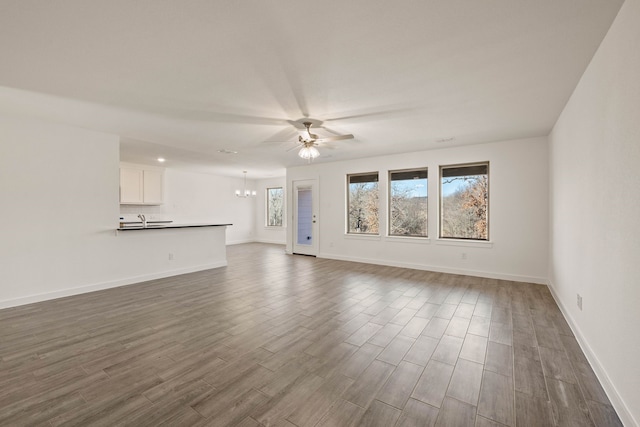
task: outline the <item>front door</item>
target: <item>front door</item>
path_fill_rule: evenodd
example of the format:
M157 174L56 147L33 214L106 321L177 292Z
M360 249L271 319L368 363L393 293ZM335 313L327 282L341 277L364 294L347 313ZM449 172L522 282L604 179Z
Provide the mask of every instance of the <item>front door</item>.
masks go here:
M310 255L316 256L318 251L318 244L317 233L318 229L317 214L317 203L316 180L293 181L294 230L293 228L293 253L297 254Z

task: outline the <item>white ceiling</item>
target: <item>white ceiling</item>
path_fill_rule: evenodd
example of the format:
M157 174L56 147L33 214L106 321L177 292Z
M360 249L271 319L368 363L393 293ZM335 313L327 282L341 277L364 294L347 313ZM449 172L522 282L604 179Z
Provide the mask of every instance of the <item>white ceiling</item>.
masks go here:
M252 177L283 175L285 167L304 164L290 148L297 137L292 122L307 117L325 121L317 134L352 133L356 139L336 142L333 149L322 147L319 162L386 154L535 136L548 134L623 2L619 0L407 0L400 2L364 0L197 1L141 0L0 0L0 111L30 115L122 135L122 160L149 164L159 155L168 158L166 165L237 176L247 169ZM218 153L225 148L239 154ZM436 140L454 137L446 144Z

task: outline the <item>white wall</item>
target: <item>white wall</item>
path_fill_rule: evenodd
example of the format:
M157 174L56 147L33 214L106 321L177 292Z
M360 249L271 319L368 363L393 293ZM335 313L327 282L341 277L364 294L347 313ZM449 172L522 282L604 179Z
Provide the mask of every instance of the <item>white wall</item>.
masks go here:
M118 194L119 180L119 140L117 136L65 126L0 115L0 222L4 225L0 242L0 308L7 307L193 271L226 265L223 228L131 231L116 233L119 210ZM168 253L175 255L173 260L168 260Z
M13 299L29 295L51 292L59 289L80 286L94 280L96 273L101 274L105 271L100 257L104 252L101 246L113 233L118 213L118 136L0 116L0 197L2 204L0 211L3 227L0 249L0 301Z
M640 292L640 103L640 0L626 0L613 24L550 135L550 286L625 425L639 425L640 417ZM583 298L582 312L577 308L576 297L579 292Z
M500 142L380 157L375 157L345 162L314 164L287 169L287 182L290 189L294 180L312 178L318 179L320 199L318 216L319 226L319 257L358 261L513 280L546 283L548 235L547 138L534 138L523 140ZM387 182L388 170L411 168L425 166L429 168L428 192L429 196L429 240L393 237L345 236L346 175L350 173L380 171L380 225L386 230ZM479 161L490 161L490 243L441 241L438 237L438 181L439 165L457 164ZM292 227L287 228L287 251L291 251ZM291 213L291 199L287 207Z
M254 226L255 236L254 240L258 242L280 244L284 245L286 241L287 213L285 209L283 221L283 227L266 227L266 188L282 187L285 195L285 200L288 196L286 185L286 177L278 177L259 180L255 182L257 193L255 203L256 209L255 222Z
M165 204L155 206L120 205L120 214L133 220L137 220L137 213L143 213L149 219L169 219L178 222L193 222L230 223L234 225L227 228L227 244L233 244L254 241L254 225L256 214L256 200L259 196L248 198L240 198L235 196L235 189L244 190L243 178L235 178L190 172L166 167L164 181L165 189L164 194ZM255 181L247 179L247 189L255 190Z

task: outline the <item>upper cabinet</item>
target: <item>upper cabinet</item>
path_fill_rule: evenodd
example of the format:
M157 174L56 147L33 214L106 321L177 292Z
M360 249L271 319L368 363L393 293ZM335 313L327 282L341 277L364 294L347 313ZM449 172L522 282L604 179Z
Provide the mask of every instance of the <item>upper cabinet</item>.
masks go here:
M145 170L143 172L143 200L145 204L153 204L158 205L163 203L163 188L164 170Z
M144 200L143 193L143 170L120 166L120 204L142 204Z
M155 168L147 168L143 166L121 165L120 170L120 204L151 205L159 205L163 203L163 196L164 170Z

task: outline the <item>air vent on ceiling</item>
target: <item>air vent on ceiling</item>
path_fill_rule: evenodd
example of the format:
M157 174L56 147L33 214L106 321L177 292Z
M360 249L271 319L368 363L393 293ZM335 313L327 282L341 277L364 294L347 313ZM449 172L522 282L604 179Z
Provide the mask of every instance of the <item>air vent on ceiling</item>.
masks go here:
M447 137L445 138L441 138L436 140L435 142L438 143L446 143L454 141L456 139L453 137Z

